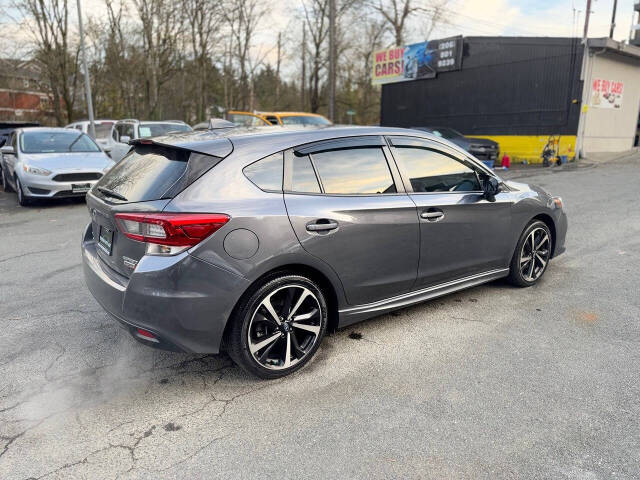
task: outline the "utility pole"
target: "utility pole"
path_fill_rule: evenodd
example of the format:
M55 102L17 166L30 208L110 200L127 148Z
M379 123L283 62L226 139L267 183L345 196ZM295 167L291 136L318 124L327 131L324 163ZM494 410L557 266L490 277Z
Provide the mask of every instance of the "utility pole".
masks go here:
M277 110L279 106L280 96L280 77L281 55L281 32L278 33L277 52L276 78L276 96L275 107Z
M93 107L89 73L87 63L86 52L84 42L84 36L82 15L81 6L81 0L77 0L77 7L79 24L80 44L82 52L82 56L84 73L84 79L88 114L89 118L89 132L91 137L96 139Z
M586 43L587 40L589 23L591 11L591 5L592 1L591 0L587 0L586 10L585 15L585 20L583 36L583 43L587 44Z
M589 56L588 37L588 29L591 10L591 0L587 0L585 15L585 21L582 42L584 46L583 63L581 78L584 82L585 87L582 94L582 100L575 147L576 159L580 159L584 157L584 132L589 100L588 92L590 91L586 88L591 82L590 74L591 70L590 65L594 60Z
M609 38L613 39L614 30L616 25L615 21L616 17L617 4L617 0L614 0L613 7L611 23L610 30Z
M335 122L336 83L336 24L335 26L336 18L336 11L335 0L329 0L329 96L328 115L331 122Z
M306 79L306 23L303 23L302 42L302 56L301 89L301 110L304 111L306 110L306 101L305 97Z

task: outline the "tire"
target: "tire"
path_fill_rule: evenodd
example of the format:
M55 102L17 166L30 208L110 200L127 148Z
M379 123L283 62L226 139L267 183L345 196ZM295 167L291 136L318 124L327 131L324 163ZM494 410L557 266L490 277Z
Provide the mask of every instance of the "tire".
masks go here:
M527 225L519 239L510 264L510 269L508 280L511 284L520 287L530 287L538 282L545 272L548 266L550 258L553 239L550 231L548 227L544 222L538 220L534 220Z
M262 379L274 379L288 375L304 367L316 353L326 332L328 312L326 298L320 287L312 280L302 275L290 274L280 274L264 280L262 284L241 300L230 319L230 326L225 335L224 343L227 353L242 369ZM288 319L293 310L294 315Z
M4 191L6 192L10 192L13 190L12 189L8 181L8 179L6 173L3 171L1 171L2 175L2 186ZM0 170L2 170L1 164L0 166Z
M30 200L24 193L24 191L18 177L15 177L16 189L17 194L18 198L18 202L21 206L25 207L30 205Z

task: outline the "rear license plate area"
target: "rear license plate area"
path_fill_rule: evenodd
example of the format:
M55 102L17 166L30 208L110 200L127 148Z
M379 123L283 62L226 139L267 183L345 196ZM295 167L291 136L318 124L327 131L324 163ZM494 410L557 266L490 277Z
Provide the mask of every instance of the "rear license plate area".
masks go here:
M88 192L92 184L88 183L82 183L80 184L73 184L71 185L73 194L74 193L84 193Z
M98 246L102 251L108 255L111 255L112 251L113 237L114 232L110 229L99 224L98 239Z

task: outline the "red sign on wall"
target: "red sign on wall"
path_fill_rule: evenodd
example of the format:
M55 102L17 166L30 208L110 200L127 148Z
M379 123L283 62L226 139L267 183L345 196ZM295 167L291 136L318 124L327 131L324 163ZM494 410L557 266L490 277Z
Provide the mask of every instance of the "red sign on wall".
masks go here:
M622 107L624 83L619 81L597 78L592 81L592 89L591 106L602 108L613 108L618 109Z

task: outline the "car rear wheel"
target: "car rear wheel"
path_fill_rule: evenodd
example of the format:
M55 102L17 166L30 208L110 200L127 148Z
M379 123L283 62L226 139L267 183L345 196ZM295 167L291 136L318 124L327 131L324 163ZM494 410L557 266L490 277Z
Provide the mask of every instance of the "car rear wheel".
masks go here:
M15 178L15 179L17 195L18 197L18 203L22 206L27 206L31 203L30 202L29 198L24 194L23 188L18 177Z
M225 339L225 345L228 353L235 362L246 371L264 379L272 379L285 376L301 368L310 361L318 349L326 330L327 322L327 305L325 297L318 285L309 278L299 275L285 275L269 279L260 287L238 305Z
M528 225L523 232L519 240L510 265L510 271L508 279L512 284L521 287L528 287L533 285L538 282L546 270L551 256L552 240L551 232L546 224L538 220L534 220Z

